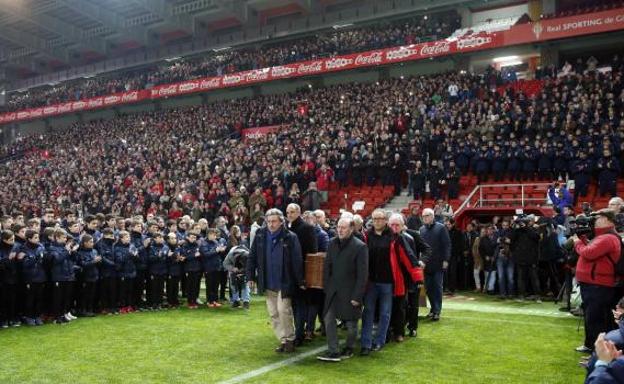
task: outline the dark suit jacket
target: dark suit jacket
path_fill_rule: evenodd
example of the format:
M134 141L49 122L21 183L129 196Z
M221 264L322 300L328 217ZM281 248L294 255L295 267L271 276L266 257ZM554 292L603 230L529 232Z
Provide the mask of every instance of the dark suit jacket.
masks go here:
M362 304L368 278L368 249L365 243L353 236L352 236L345 241L341 241L337 238L331 239L324 265L324 274L323 278L325 295L325 310L334 302L337 318L344 320L356 320L361 316ZM355 307L351 304L351 299L361 304Z

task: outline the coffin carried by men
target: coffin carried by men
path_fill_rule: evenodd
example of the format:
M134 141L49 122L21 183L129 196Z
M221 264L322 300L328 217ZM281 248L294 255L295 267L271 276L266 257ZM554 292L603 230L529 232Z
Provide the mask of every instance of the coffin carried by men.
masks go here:
M323 289L323 277L324 261L326 256L326 252L319 252L317 253L307 254L305 259L305 263L304 267L306 287L310 288Z

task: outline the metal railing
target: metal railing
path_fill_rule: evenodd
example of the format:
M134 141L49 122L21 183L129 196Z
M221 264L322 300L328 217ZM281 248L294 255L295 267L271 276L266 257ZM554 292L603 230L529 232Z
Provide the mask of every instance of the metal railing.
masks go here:
M473 208L494 207L503 204L513 204L522 207L530 205L538 205L547 204L547 193L550 183L530 183L528 184L493 184L477 185L468 196L456 211L457 213L467 208ZM528 193L529 188L533 192L537 190L539 193L543 191L543 195L539 197L533 197L533 194ZM497 198L489 198L489 194L497 194L502 195ZM513 194L517 195L508 199L504 194Z

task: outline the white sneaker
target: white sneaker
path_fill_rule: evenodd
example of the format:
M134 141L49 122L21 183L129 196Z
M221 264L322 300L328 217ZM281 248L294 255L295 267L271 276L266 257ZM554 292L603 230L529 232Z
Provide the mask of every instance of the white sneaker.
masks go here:
M67 315L69 314L66 314L62 316L68 321L71 321L72 319Z
M70 320L75 320L78 318L76 317L75 316L70 313L72 312L68 312L66 315L66 317Z

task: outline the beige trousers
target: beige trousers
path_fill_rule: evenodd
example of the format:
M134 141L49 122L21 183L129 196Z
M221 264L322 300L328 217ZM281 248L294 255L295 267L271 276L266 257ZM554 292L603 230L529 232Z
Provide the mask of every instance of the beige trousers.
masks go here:
M266 298L267 308L272 322L272 326L276 336L282 344L290 341L294 341L295 337L294 320L291 298L282 298L282 294L281 291L277 292L269 290L266 291Z

